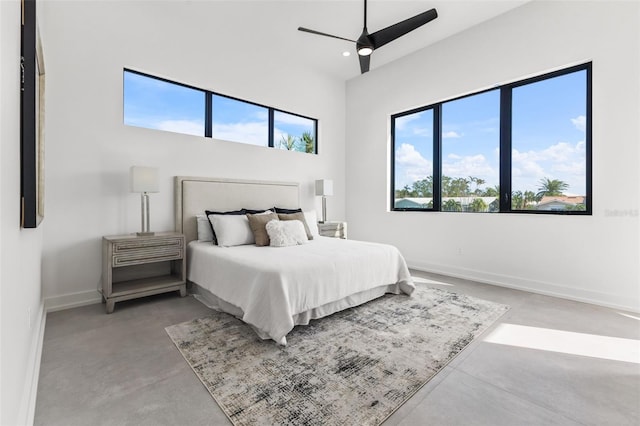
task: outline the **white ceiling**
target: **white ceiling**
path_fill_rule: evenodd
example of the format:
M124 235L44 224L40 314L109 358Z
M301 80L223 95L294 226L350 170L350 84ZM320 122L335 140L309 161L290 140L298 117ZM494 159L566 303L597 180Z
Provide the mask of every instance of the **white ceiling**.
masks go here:
M363 30L363 0L341 0L252 1L236 0L232 2L212 2L208 6L220 6L224 3L224 13L218 15L221 19L212 19L235 35L225 40L230 43L238 43L240 51L249 52L256 56L257 63L262 60L278 60L285 64L291 61L313 67L337 78L346 80L360 75L358 59L354 43L300 32L296 29L301 26L355 40ZM375 51L371 59L371 71L383 65L522 5L531 0L369 0L368 5L368 29L371 33L435 7L439 16L433 21ZM350 51L352 56L344 57L342 51ZM196 1L190 5L203 4ZM246 49L250 44L254 49Z

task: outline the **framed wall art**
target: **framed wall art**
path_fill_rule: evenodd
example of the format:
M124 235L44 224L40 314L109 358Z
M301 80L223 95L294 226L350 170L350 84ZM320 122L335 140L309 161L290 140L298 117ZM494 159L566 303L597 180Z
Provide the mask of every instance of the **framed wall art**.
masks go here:
M21 227L26 228L35 228L41 223L44 217L44 134L45 78L44 57L36 17L36 0L22 0L21 69Z

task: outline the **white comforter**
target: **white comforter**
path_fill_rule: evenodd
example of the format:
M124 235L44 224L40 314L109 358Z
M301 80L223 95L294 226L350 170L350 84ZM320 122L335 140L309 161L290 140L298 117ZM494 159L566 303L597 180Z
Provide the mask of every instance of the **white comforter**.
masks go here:
M230 247L220 247L207 242L191 242L188 249L188 279L206 289L222 300L242 309L242 320L280 344L286 344L286 336L294 327L294 316L301 313L364 291L392 284L397 284L392 291L411 294L415 288L404 259L397 248L389 245L324 237L317 237L306 244L289 247L257 247L253 245Z

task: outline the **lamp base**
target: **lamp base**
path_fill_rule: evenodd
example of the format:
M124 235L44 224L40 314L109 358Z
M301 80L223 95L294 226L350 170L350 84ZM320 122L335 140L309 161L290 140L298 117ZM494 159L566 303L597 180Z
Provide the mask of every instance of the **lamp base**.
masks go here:
M154 236L155 234L155 232L136 232L136 235L139 236Z

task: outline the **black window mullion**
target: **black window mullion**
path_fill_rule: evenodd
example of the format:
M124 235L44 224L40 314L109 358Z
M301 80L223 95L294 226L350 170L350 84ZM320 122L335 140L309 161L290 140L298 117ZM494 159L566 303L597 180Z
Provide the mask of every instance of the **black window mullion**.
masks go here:
M212 138L212 123L213 119L212 115L212 107L213 109L212 100L213 96L212 92L206 91L205 92L205 137Z
M274 124L274 109L269 107L268 112L268 146L270 147L274 147L274 129L275 131ZM317 141L316 144L317 146Z
M395 153L396 149L395 144L395 125L396 117L392 116L391 121L391 144L390 161L391 165L390 186L391 189L390 194L390 204L391 210L396 210L395 203L396 186L395 185L396 178L395 161Z
M512 137L511 133L512 127L512 87L502 87L500 95L500 181L499 185L500 189L499 200L500 205L499 212L511 212L511 170L512 148Z
M314 154L318 154L318 120L314 119Z
M432 181L433 185L433 210L441 211L442 207L441 203L442 197L441 198L442 162L441 154L442 150L442 104L436 104L433 109L433 177Z
M592 214L592 64L590 63L586 65L586 127L585 131L586 141L586 188L585 200L586 214Z

